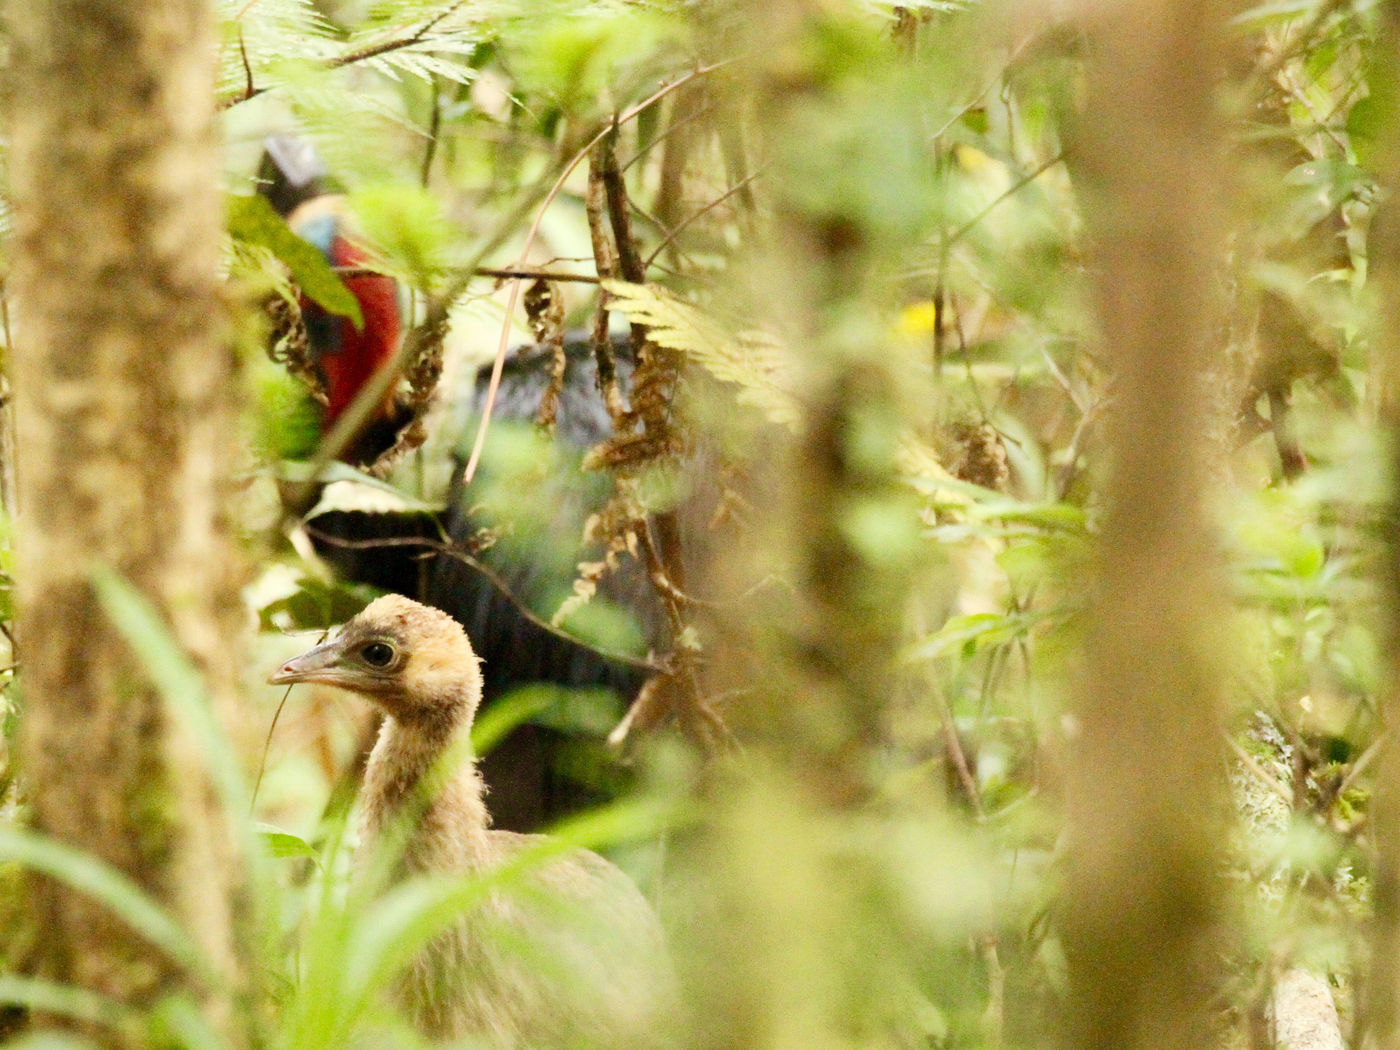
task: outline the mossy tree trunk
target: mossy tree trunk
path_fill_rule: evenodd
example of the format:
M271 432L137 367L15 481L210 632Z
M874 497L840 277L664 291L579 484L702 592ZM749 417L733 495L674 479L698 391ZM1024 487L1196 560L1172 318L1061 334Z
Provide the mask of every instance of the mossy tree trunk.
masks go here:
M1368 237L1368 284L1372 292L1373 403L1382 444L1389 457L1388 495L1377 520L1380 633L1389 673L1380 703L1385 732L1381 742L1380 769L1371 817L1376 856L1374 879L1374 914L1370 930L1371 965L1354 1043L1386 1050L1400 1049L1400 735L1396 732L1400 719L1400 198L1395 197L1400 181L1400 5L1392 0L1382 6L1384 20L1371 73L1372 95L1381 101L1385 132L1377 137L1376 167L1381 185L1387 190L1373 214Z
M237 997L247 982L239 944L241 871L201 753L177 723L93 591L92 571L107 566L131 581L166 617L176 637L206 676L216 703L231 699L237 650L236 564L222 508L230 441L233 360L218 280L221 215L214 127L212 14L205 0L15 0L6 9L12 44L9 122L14 220L12 289L18 321L14 359L19 475L20 633L24 683L23 766L36 829L120 868L169 909L206 953L218 977L201 984L92 901L51 881L35 880L31 904L42 929L43 974L140 1005L173 993L191 994L238 1045Z
M1224 670L1219 638L1228 625L1219 555L1205 495L1221 428L1212 421L1209 377L1225 365L1209 353L1215 320L1210 306L1221 222L1213 185L1221 168L1213 94L1219 62L1212 5L1191 0L1156 0L1104 8L1093 25L1088 95L1075 151L1091 240L1103 346L1114 372L1103 513L1068 788L1071 854L1063 930L1070 975L1072 1044L1084 1047L1198 1047L1210 1044L1209 1016L1221 987L1218 935L1223 914L1220 848L1225 799L1218 719Z

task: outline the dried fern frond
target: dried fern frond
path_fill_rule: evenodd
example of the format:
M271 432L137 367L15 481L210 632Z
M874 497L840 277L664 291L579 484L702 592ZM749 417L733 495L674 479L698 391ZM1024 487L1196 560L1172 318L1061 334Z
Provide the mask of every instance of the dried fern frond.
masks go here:
M624 554L636 559L638 551L637 529L645 517L632 483L619 479L611 498L601 510L590 516L584 527L584 542L601 543L605 549L601 560L580 562L576 567L577 574L573 584L573 594L562 603L551 619L552 625L559 626L578 610L592 600L602 579L619 567Z
M541 399L536 419L541 428L552 429L557 419L560 399L563 392L567 363L565 348L565 309L562 293L557 283L544 279L537 279L530 284L523 295L523 303L531 331L537 343L551 349L550 382Z
M448 319L444 316L437 324L423 332L416 354L405 366L403 374L407 389L401 389L394 401L399 428L393 445L382 453L367 470L374 477L386 477L405 455L423 445L428 437L426 416L434 402L442 374L444 344L448 328Z

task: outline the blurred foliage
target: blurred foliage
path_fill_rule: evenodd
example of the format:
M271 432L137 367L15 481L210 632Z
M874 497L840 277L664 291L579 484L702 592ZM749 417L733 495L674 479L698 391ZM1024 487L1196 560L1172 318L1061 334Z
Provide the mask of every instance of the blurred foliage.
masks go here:
M791 51L765 57L765 74L791 101L778 128L750 95L729 4L463 0L221 0L220 82L230 198L230 280L252 302L295 279L329 306L343 289L293 258L246 203L262 135L291 128L313 137L385 267L410 287L417 319L432 298L453 291L447 391L434 436L388 478L408 507L441 507L454 452L471 448L470 389L508 319L493 280L460 272L476 260L586 271L593 262L583 165L564 178L528 249L523 237L546 189L613 119L646 283L606 273L606 305L689 368L667 396L681 439L592 451L589 483L616 513L592 523L616 561L638 560L636 508L670 509L638 479L684 459L715 506L702 546L740 545L762 527L773 429L810 438L817 376L842 361L894 376L895 388L843 435L854 474L891 469L902 488L842 504L848 547L902 578L896 687L877 698L879 741L860 756L870 798L847 813L815 808L772 755L742 753L743 784L702 816L735 829L713 871L687 866L695 820L668 830L683 859L670 866L635 846L709 783L706 759L663 732L637 742L635 778L620 778L602 743L623 712L619 697L523 691L483 723L486 746L517 718L576 734L573 777L641 793L566 834L609 848L657 890L668 921L720 912L734 942L717 955L679 934L680 969L706 1007L764 990L783 1024L763 1033L763 1046L1045 1046L1067 981L1054 908L1062 852L1061 771L1074 753L1063 688L1080 649L1085 578L1096 528L1095 432L1112 385L1094 331L1073 151L1086 44L1081 30L1038 11L1008 27L988 4L848 2L815 6ZM1377 640L1373 514L1384 489L1373 437L1366 313L1366 234L1377 203L1375 144L1396 122L1392 92L1377 74L1378 12L1370 0L1288 0L1243 9L1231 23L1230 68L1219 73L1233 151L1219 174L1236 218L1220 268L1217 500L1239 614L1220 628L1233 656L1229 740L1199 742L1226 755L1240 817L1230 865L1245 909L1231 965L1239 980L1222 1020L1243 1046L1279 972L1299 964L1327 975L1351 1024L1349 989L1362 979L1371 858L1367 827L1384 667ZM269 1046L417 1045L393 1018L372 1008L388 970L491 882L404 886L388 907L365 909L348 883L344 816L320 808L353 737L323 704L274 739L260 815ZM330 627L357 609L369 592L334 580L305 546L268 538L258 501L316 445L315 410L297 385L259 363L248 370L255 404L245 525L269 564L247 596L262 625L251 682L290 650L279 631ZM497 543L575 576L582 519L561 546L553 516L566 499L553 471L578 467L548 434L493 429L474 501ZM159 913L102 874L24 838L13 746L21 716L11 651L0 679L0 929L11 925L20 862L88 885L159 944L181 946ZM718 611L687 617L667 656L713 653L712 621L750 616L752 604L797 587L785 550L768 549L761 577L714 581ZM572 603L569 628L612 649L641 650L640 634L599 600ZM834 267L775 289L772 257L799 230ZM110 1008L0 976L0 999L106 1019ZM213 1045L175 1002L143 1018L168 1046ZM569 325L589 325L600 290L582 283L563 291ZM723 1009L697 1017L697 1045L725 1045ZM11 621L9 529L0 552L0 619ZM0 967L19 967L33 935L0 940ZM722 722L746 701L739 692L707 697ZM276 699L262 688L249 721L265 729ZM156 624L132 622L170 667ZM571 597L567 589L538 597L546 618ZM745 967L721 973L712 960L748 957ZM850 948L833 958L827 929ZM263 354L251 325L246 357Z

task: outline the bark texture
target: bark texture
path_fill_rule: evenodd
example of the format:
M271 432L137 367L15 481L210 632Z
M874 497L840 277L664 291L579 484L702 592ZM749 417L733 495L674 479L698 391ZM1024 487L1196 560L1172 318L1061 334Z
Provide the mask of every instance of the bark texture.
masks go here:
M1214 361L1210 350L1218 204L1211 181L1218 169L1217 117L1213 110L1216 20L1211 4L1192 0L1146 0L1095 8L1087 102L1076 150L1091 239L1103 346L1115 369L1105 499L1068 794L1072 854L1063 921L1071 984L1071 1043L1086 1048L1191 1048L1209 1045L1212 1004L1221 987L1216 937L1224 889L1218 878L1225 781L1217 723L1222 664L1217 640L1227 619L1212 524L1204 496L1214 423L1207 380Z
M231 698L237 650L236 565L221 507L230 435L233 356L226 334L217 268L221 229L213 116L212 16L205 1L21 0L5 11L13 36L9 130L15 213L13 291L18 316L14 359L19 464L20 632L26 705L21 748L37 829L104 860L131 876L176 916L204 950L221 978L201 986L94 902L51 882L36 881L32 902L44 936L44 975L141 1004L173 990L192 991L236 1037L233 1004L244 983L237 944L239 867L199 751L176 724L94 594L89 577L95 566L113 567L154 602L206 675L213 697Z
M1400 901L1400 688L1400 511L1400 200L1395 196L1400 183L1400 107L1400 4L1392 0L1383 6L1384 21L1374 61L1374 89L1386 105L1387 121L1376 161L1379 183L1388 190L1373 214L1368 239L1368 283L1374 313L1371 333L1376 421L1388 458L1390 492L1377 517L1379 627L1389 665L1388 685L1381 697L1381 716L1385 727L1372 819L1376 856L1374 879L1374 915L1370 930L1371 965L1354 1045L1400 1050Z

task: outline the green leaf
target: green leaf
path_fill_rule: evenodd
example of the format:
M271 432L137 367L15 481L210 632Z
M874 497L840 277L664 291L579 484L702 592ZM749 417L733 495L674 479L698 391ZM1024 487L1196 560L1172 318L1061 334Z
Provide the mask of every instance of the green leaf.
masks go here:
M157 1046L182 1047L195 1050L233 1050L229 1040L217 1027L212 1020L188 994L177 994L162 999L152 1012L151 1019L154 1038L152 1042Z
M642 285L612 280L602 282L611 308L626 315L633 323L647 326L650 338L658 345L689 356L719 380L737 386L736 400L755 406L773 422L796 429L801 417L784 349L768 334L756 332L729 334L717 320L698 307L682 301L658 285Z
M1044 618L1045 612L1032 612L1009 615L981 613L950 618L941 629L919 643L910 650L908 659L915 661L936 658L963 646L971 650L1002 644L1022 635L1035 623Z
M320 863L320 854L313 846L300 837L265 823L256 823L254 829L263 842L269 855L279 858L307 858Z
M382 183L356 191L350 198L350 207L366 238L395 266L421 286L428 286L446 263L451 228L436 197L423 187L398 183Z
M416 499L390 483L353 470L344 464L333 464L332 468L322 473L321 478L325 483L318 502L305 516L308 521L330 512L356 512L368 514L433 514L443 510L442 505Z
M1387 99L1372 95L1357 101L1348 114L1345 127L1348 137L1359 160L1364 166L1373 166L1376 162L1377 145L1384 141L1384 137L1394 124L1394 108Z
M287 267L296 283L305 294L329 312L349 318L359 330L364 323L358 301L328 263L320 250L294 233L264 197L231 195L227 199L227 222L230 235L236 239L266 248Z

